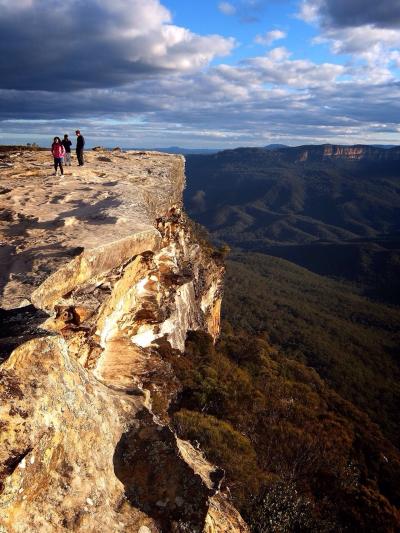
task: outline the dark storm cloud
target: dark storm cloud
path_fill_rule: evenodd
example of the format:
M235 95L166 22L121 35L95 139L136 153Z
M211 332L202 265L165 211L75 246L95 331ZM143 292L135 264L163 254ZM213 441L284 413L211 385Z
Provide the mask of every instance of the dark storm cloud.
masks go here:
M30 91L0 90L0 120L18 119L33 120L45 119L50 120L57 118L70 118L86 116L109 117L116 115L123 115L129 112L133 114L154 111L158 108L157 102L152 102L148 96L134 93L136 88L132 87L129 92L121 92L117 90L91 90L73 91L66 93L39 91Z
M315 9L322 17L323 24L335 27L353 27L370 24L377 27L388 28L393 28L400 27L400 0L306 0L305 4Z
M166 72L170 73L195 70L205 65L216 55L223 55L229 52L233 45L233 40L217 36L199 36L185 29L170 24L170 13L156 0L95 0L56 2L45 0L0 0L0 38L1 44L0 67L0 89L68 91L91 87L113 87L122 85L136 79Z
M331 22L336 26L357 26L367 24L371 24L380 27L400 27L400 0L327 0L323 9Z

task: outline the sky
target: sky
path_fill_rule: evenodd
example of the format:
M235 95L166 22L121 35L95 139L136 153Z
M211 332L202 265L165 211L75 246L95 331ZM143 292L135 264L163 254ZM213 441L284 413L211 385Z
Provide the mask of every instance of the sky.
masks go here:
M280 143L290 145L332 143L400 144L400 0L112 0L0 0L0 144L36 142L48 146L54 136L81 130L89 146L223 148Z

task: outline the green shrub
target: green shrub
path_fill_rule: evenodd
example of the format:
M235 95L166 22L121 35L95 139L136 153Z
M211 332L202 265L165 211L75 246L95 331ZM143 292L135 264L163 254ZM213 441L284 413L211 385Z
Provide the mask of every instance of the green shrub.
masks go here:
M228 423L211 416L183 409L173 416L173 423L176 430L181 437L199 444L210 461L224 469L226 473L226 481L234 495L236 502L242 505L253 495L258 492L263 475L257 464L257 455L249 439L237 431Z

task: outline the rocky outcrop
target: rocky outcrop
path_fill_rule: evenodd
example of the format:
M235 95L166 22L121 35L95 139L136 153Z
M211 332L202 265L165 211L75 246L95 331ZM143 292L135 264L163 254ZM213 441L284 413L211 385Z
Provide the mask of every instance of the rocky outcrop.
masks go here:
M323 145L310 145L294 147L289 147L281 148L273 152L275 157L282 158L292 161L302 162L309 161L322 161L327 159L340 160L355 160L378 161L400 161L400 147L395 147L387 149L366 145L354 145L350 146L325 144Z
M89 154L87 167L68 169L63 179L52 176L46 152L8 153L8 165L1 178L3 251L0 259L3 267L1 316L4 325L0 347L4 361L0 368L0 531L11 533L73 531L96 532L247 532L246 525L220 489L223 472L206 461L201 452L177 437L168 425L167 409L179 386L170 365L163 359L160 347L167 342L180 358L188 330L202 329L218 337L224 266L216 253L198 241L181 205L184 182L184 162L182 157L149 152L107 153L98 150Z

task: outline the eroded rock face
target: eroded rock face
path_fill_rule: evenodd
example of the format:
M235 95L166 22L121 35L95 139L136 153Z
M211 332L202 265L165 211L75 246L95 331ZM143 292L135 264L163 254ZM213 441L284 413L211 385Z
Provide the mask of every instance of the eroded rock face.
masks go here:
M400 151L399 147L395 147L387 149L376 147L369 145L354 145L350 146L325 144L326 145L309 145L279 149L273 153L273 157L286 159L294 162L317 161L322 161L327 159L338 160L349 160L384 161L392 162L400 160Z
M5 361L0 368L0 532L44 531L135 532L198 532L247 531L246 524L219 489L223 473L208 463L189 443L179 440L168 426L166 411L178 388L173 371L160 355L159 347L167 343L180 354L188 329L205 329L215 338L218 334L222 288L223 266L219 258L198 243L180 203L184 184L183 158L161 154L116 152L104 154L99 151L89 154L89 166L71 171L64 184L45 175L50 165L44 162L45 153L33 153L7 168L10 193L14 208L23 207L23 231L17 246L18 215L16 209L2 227L8 247L1 257L9 275L3 277L3 314L10 324L3 344ZM111 224L89 216L61 225L52 222L70 217L56 207L51 218L50 204L68 188L72 196L84 182L87 189L75 208L98 213L98 195L109 202L101 216L119 218ZM37 178L46 191L42 206L24 205L24 183L30 193ZM60 249L54 260L49 257L44 277L42 269L46 259L36 256L38 240ZM29 254L30 264L15 284L17 269ZM18 305L31 301L35 306L18 309ZM27 166L36 165L34 176ZM19 345L9 356L5 351ZM71 247L77 251L71 259Z
M52 159L50 152L26 151L8 154L9 166L0 170L0 230L2 234L2 245L0 253L0 306L4 308L17 308L25 298L29 298L33 290L54 274L48 299L48 306L59 294L52 294L53 289L63 294L85 279L94 279L103 272L119 266L134 255L143 251L156 248L159 235L154 226L156 218L165 214L171 206L180 204L184 185L184 161L182 157L157 153L134 152L110 154L106 159L98 152L87 152L87 165L83 167L66 167L64 176L53 176ZM64 276L57 277L57 272L71 262L75 256L79 264L71 263L71 277Z
M59 531L65 529L95 531L96 522L102 522L110 532L115 525L117 531L123 530L118 524L117 508L124 495L123 488L115 474L110 460L123 430L125 419L133 417L143 408L139 399L119 397L97 382L75 359L70 357L66 343L59 337L43 337L24 344L3 364L0 371L1 383L1 418L2 426L0 452L3 467L1 473L3 489L0 498L0 523L6 531Z

